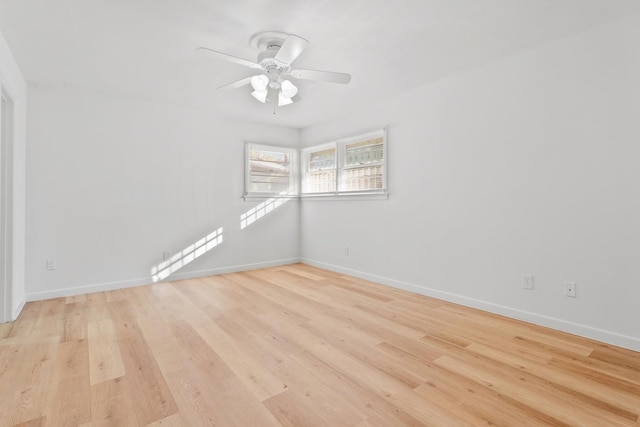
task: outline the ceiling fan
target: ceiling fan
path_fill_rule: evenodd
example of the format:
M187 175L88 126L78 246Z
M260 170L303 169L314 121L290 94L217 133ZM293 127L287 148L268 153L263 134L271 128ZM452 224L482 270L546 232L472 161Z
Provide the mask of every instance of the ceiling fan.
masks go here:
M309 45L308 41L296 35L275 31L256 33L250 40L250 44L259 51L256 63L221 52L204 47L197 48L196 52L218 59L224 60L242 65L260 72L259 73L220 87L217 89L230 88L238 88L250 84L253 89L252 96L264 104L271 99L270 95L277 96L277 105L282 106L291 104L299 99L297 86L288 79L310 80L346 84L350 82L351 78L350 74L325 71L302 69L294 69L291 65L295 60Z

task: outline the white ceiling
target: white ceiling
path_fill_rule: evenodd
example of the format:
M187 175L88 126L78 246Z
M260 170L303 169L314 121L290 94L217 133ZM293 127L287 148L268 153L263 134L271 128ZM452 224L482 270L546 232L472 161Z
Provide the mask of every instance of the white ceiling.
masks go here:
M225 116L294 127L303 127L322 122L477 64L551 41L640 10L640 2L636 0L101 0L0 0L0 28L27 80L38 86L67 86L98 94L122 96L212 109ZM310 46L295 62L296 67L344 72L352 74L352 82L348 85L300 81L301 102L277 109L275 117L271 108L254 100L248 87L232 90L215 90L219 86L250 75L252 69L194 54L194 48L203 46L255 61L257 53L249 46L249 39L255 32L275 30L296 34L310 41Z

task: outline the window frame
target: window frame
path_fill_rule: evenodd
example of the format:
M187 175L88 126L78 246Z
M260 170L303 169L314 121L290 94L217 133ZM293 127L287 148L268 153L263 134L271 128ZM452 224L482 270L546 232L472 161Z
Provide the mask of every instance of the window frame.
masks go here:
M297 198L301 199L336 200L355 199L362 200L376 200L388 198L388 158L387 127L380 129L303 148L295 148L288 146L245 141L244 162L244 200L279 198ZM251 160L250 155L252 149L288 153L290 157L289 186L288 191L278 192L251 192ZM305 192L309 171L309 161L312 153L326 150L335 149L336 156L335 167L335 191L319 192ZM378 189L358 190L341 190L344 171L367 166L381 166L381 180L382 188ZM350 144L372 140L382 137L382 161L360 166L346 166L346 147Z
M300 198L343 198L349 196L353 196L359 198L367 196L377 198L381 196L386 199L388 192L388 188L387 167L388 163L387 150L387 135L386 128L385 128L345 138L341 138L331 142L306 147L301 150L301 175ZM381 137L383 141L382 148L383 152L381 161L371 165L380 165L382 173L382 189L358 190L341 190L344 172L349 169L358 168L351 166L346 166L346 149L347 145ZM331 148L336 148L336 190L332 192L309 193L304 191L309 170L308 160L311 153L328 149Z
M245 144L244 161L245 169L244 198L253 198L292 197L297 197L299 194L299 150L291 147L268 144L251 142L247 141ZM289 167L289 186L288 191L279 192L275 191L265 191L263 192L251 191L252 176L251 171L251 159L250 154L252 149L280 152L289 154L290 158Z
M329 142L305 148L300 150L300 160L301 164L300 169L301 173L300 179L301 183L300 188L300 196L307 195L319 196L326 195L334 195L338 189L339 161L339 154L335 142ZM304 192L307 185L307 175L311 172L309 167L311 155L313 153L329 150L334 148L335 152L335 170L336 178L335 180L336 190L323 192Z

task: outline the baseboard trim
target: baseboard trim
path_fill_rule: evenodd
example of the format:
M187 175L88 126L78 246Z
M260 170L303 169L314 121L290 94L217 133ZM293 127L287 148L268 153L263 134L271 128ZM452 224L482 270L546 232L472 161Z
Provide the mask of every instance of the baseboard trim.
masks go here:
M244 264L232 266L189 272L175 274L168 277L166 281L172 281L189 279L214 275L226 274L243 271L253 270L263 268L273 267L301 262L300 258L287 258L289 259L284 259L248 264Z
M557 330L588 338L640 352L640 339L633 337L593 327L535 313L493 303L435 289L368 273L339 266L307 258L301 258L300 262L332 271L357 277L400 289L435 298L474 308L516 319Z
M11 319L11 321L15 321L18 317L24 307L26 303L26 299L24 296L20 301L16 307L14 307Z
M45 291L27 293L26 297L26 301L36 301L62 297L67 297L97 292L108 291L152 284L153 283L152 276L142 278L94 284L77 287L63 288ZM284 265L300 262L300 258L290 258L247 264L243 264L174 274L166 278L161 282L167 282L190 279L214 275L226 274L230 273Z

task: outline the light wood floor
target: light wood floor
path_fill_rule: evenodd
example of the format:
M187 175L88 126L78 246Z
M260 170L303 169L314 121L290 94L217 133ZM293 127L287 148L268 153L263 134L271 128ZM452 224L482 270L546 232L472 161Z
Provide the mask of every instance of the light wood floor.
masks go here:
M234 426L251 427L274 426L443 426L488 425L534 426L539 425L640 426L640 354L619 348L303 265L296 265L29 303L15 323L0 325L0 426Z

